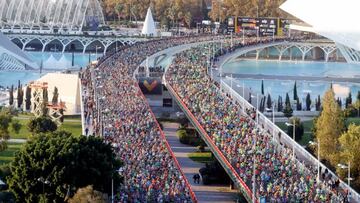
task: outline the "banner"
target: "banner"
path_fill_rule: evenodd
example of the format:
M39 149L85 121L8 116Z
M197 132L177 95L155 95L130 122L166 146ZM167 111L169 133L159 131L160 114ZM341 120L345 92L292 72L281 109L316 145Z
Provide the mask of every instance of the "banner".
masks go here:
M235 33L235 29L236 25L235 19L234 17L230 17L228 18L227 29L228 33Z
M278 23L278 19L276 18L258 18L257 21L257 26L259 30L259 36L276 36L277 34Z
M161 79L157 78L140 78L139 81L139 86L143 94L152 95L161 95L162 93L162 83Z

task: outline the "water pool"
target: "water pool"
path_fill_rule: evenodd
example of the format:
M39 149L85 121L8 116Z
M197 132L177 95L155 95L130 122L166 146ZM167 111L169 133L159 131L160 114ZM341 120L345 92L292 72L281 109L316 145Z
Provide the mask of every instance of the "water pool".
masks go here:
M256 74L269 75L296 76L305 76L328 77L360 78L360 65L354 64L340 63L308 62L303 62L267 61L245 60L238 60L240 61L229 62L223 66L223 72L233 74L251 74L258 75Z

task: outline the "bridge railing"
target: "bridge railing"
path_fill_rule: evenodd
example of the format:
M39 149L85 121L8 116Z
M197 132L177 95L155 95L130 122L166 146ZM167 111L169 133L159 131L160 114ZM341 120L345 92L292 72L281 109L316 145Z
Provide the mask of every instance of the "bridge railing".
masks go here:
M281 129L263 114L259 111L257 111L257 116L259 116L259 126L263 126L264 130L268 131L269 133L273 135L273 141L277 142L280 146L280 142L291 148L294 148L295 153L296 157L299 157L304 160L307 164L312 166L317 167L318 163L318 159L316 158L295 141ZM237 100L237 102L240 102L241 106L246 109L251 109L256 108L250 103L223 81L221 81L221 86L224 91L233 96L233 99ZM345 190L349 191L351 198L354 202L360 202L360 195L352 188L340 179L340 187ZM326 168L332 176L338 178L336 174L331 171L327 166L320 162L320 165L324 171ZM298 164L303 164L298 160L296 160ZM246 106L242 106L243 104ZM278 138L275 137L278 136Z
M172 96L178 104L195 128L217 159L230 177L238 187L248 202L252 202L252 192L246 184L232 166L227 159L219 149L214 143L210 137L201 125L196 118L191 112L171 86L165 81L164 83L167 88Z

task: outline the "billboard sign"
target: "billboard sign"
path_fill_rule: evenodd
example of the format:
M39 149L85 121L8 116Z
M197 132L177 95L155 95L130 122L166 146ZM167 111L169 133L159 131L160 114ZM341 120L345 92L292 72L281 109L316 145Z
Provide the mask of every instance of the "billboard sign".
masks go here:
M160 78L139 78L139 86L141 90L144 94L151 95L161 95L162 93L162 82Z

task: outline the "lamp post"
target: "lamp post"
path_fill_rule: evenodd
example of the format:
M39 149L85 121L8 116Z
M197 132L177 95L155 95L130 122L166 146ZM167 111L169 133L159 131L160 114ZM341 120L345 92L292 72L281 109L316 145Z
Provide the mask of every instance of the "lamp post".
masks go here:
M286 124L285 122L286 126L290 127L291 125L293 128L293 144L292 142L293 146L293 158L295 158L295 141L296 143L295 138L295 129L296 127L295 118L293 118L293 124L286 122Z
M273 124L275 124L275 101L273 101L272 104L272 108L273 109L269 108L266 108L266 111L271 111L272 110L272 120ZM274 142L275 138L275 128L273 128L273 136L272 137Z
M243 95L242 93L243 99L243 112L245 115L245 82L243 81L242 91Z
M317 162L318 172L317 176L318 176L317 178L319 182L321 181L320 178L320 143L318 139L318 142L310 141L309 142L310 145L317 145Z
M43 188L43 190L42 194L45 195L44 188L45 188L45 184L48 185L50 184L50 180L49 182L48 180L43 178L44 177L41 177L36 180L40 182L41 182L43 186L42 190Z
M258 92L256 95L256 118L257 126L259 124L258 111L259 106L258 105L258 99L259 101ZM255 96L251 95L252 98L255 98Z
M348 169L348 175L347 182L348 180L348 185L350 188L350 183L352 179L353 181L353 178L351 178L351 170L350 172L351 168L351 164L349 160L348 165L340 164L336 165L342 169Z

